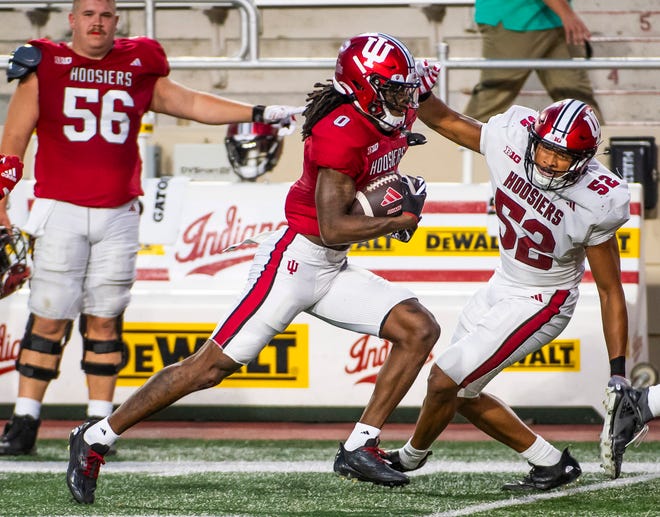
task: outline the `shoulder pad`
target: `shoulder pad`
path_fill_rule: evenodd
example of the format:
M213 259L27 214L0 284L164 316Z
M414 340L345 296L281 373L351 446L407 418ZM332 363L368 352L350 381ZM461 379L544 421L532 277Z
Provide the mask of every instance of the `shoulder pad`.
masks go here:
M14 79L21 79L37 69L37 67L41 60L42 56L41 50L38 48L29 44L25 44L17 48L12 54L9 60L9 65L7 69L7 79L9 83Z

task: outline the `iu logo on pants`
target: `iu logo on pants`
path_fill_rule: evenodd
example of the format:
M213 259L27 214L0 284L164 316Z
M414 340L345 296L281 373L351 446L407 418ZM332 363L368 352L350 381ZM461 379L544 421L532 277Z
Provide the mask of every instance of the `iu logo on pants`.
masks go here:
M298 270L298 266L299 264L294 260L289 260L287 263L287 269L289 273L289 274L293 275Z

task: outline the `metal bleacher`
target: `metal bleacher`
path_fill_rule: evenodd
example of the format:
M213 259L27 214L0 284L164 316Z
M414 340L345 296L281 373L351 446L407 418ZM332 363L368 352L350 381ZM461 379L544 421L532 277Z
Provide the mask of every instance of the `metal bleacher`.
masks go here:
M632 0L623 4L614 0L602 0L596 10L588 0L576 0L573 5L593 32L594 59L586 60L558 61L541 60L489 62L480 58L479 36L472 18L473 0L194 0L118 1L121 35L143 34L158 38L166 48L176 79L232 97L238 95L248 101L276 97L278 102L300 102L321 71L331 72L338 45L347 37L356 33L376 30L395 34L408 44L415 55L441 61L443 70L438 92L456 109L462 109L482 67L525 67L529 68L582 67L589 69L608 125L656 125L660 120L660 113L647 107L658 102L660 78L660 32L655 23L647 2ZM67 37L66 15L71 1L0 0L3 18L14 20L0 38L0 67L6 67L9 51L27 38L45 36L60 40ZM547 105L549 99L533 75L521 95L521 103L536 107ZM12 89L5 86L0 89L0 104Z

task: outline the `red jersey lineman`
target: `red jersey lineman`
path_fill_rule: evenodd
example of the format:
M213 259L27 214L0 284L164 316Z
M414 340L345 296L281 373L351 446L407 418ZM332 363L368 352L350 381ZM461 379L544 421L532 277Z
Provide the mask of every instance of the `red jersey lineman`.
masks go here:
M160 43L148 38L116 38L112 50L101 60L88 58L77 54L66 43L56 43L43 39L28 42L41 51L42 57L38 68L40 117L36 129L39 143L35 163L35 197L55 199L82 206L112 208L122 205L142 194L140 182L141 164L137 140L142 117L149 108L156 79L169 74L169 66Z
M35 202L24 230L35 239L29 302L30 313L16 364L19 375L19 391L13 415L0 440L0 456L32 453L40 423L41 402L50 381L58 377L61 353L70 336L73 321L80 316L83 351L82 368L86 374L89 392L88 419L94 422L111 414L116 379L126 357L121 337L123 313L129 303L138 247L139 205L141 164L137 140L143 114L148 110L214 125L236 122L290 123L292 115L300 111L297 107L248 105L187 88L170 80L167 59L159 43L144 37L115 39L118 20L115 0L73 0L69 20L72 36L71 43L55 43L45 39L34 40L18 48L11 57L7 71L8 80L19 80L10 102L0 146L1 154L23 157L34 130L38 141L35 163ZM0 161L0 189L9 191L21 175L19 166L4 167ZM10 226L5 200L0 198L0 225Z

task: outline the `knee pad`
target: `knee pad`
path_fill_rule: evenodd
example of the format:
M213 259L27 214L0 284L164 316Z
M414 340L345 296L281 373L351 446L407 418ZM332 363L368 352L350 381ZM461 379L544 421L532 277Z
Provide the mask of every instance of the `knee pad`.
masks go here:
M120 363L99 363L86 361L84 357L81 363L81 368L86 374L102 376L113 376L119 373L125 365L127 361L127 351L122 339L106 340L94 340L83 337L83 348L84 352L90 351L99 354L105 354L117 352L121 352L122 357Z
M53 369L36 366L21 362L21 353L16 361L16 370L22 375L26 377L45 381L49 381L55 379L59 376L59 366L63 349L70 339L72 322L68 322L64 336L58 341L45 338L32 333L32 329L34 321L34 316L30 315L26 328L26 331L21 341L20 346L21 350L30 350L45 354L59 356L56 364Z
M119 373L126 364L128 360L128 351L122 339L123 321L123 313L116 318L116 329L118 338L110 340L97 340L86 337L87 318L83 313L80 317L79 324L79 330L83 338L83 358L81 361L81 368L87 374L101 376L113 376ZM107 354L117 352L121 352L121 359L120 363L93 363L85 360L85 354L87 351L99 354Z

